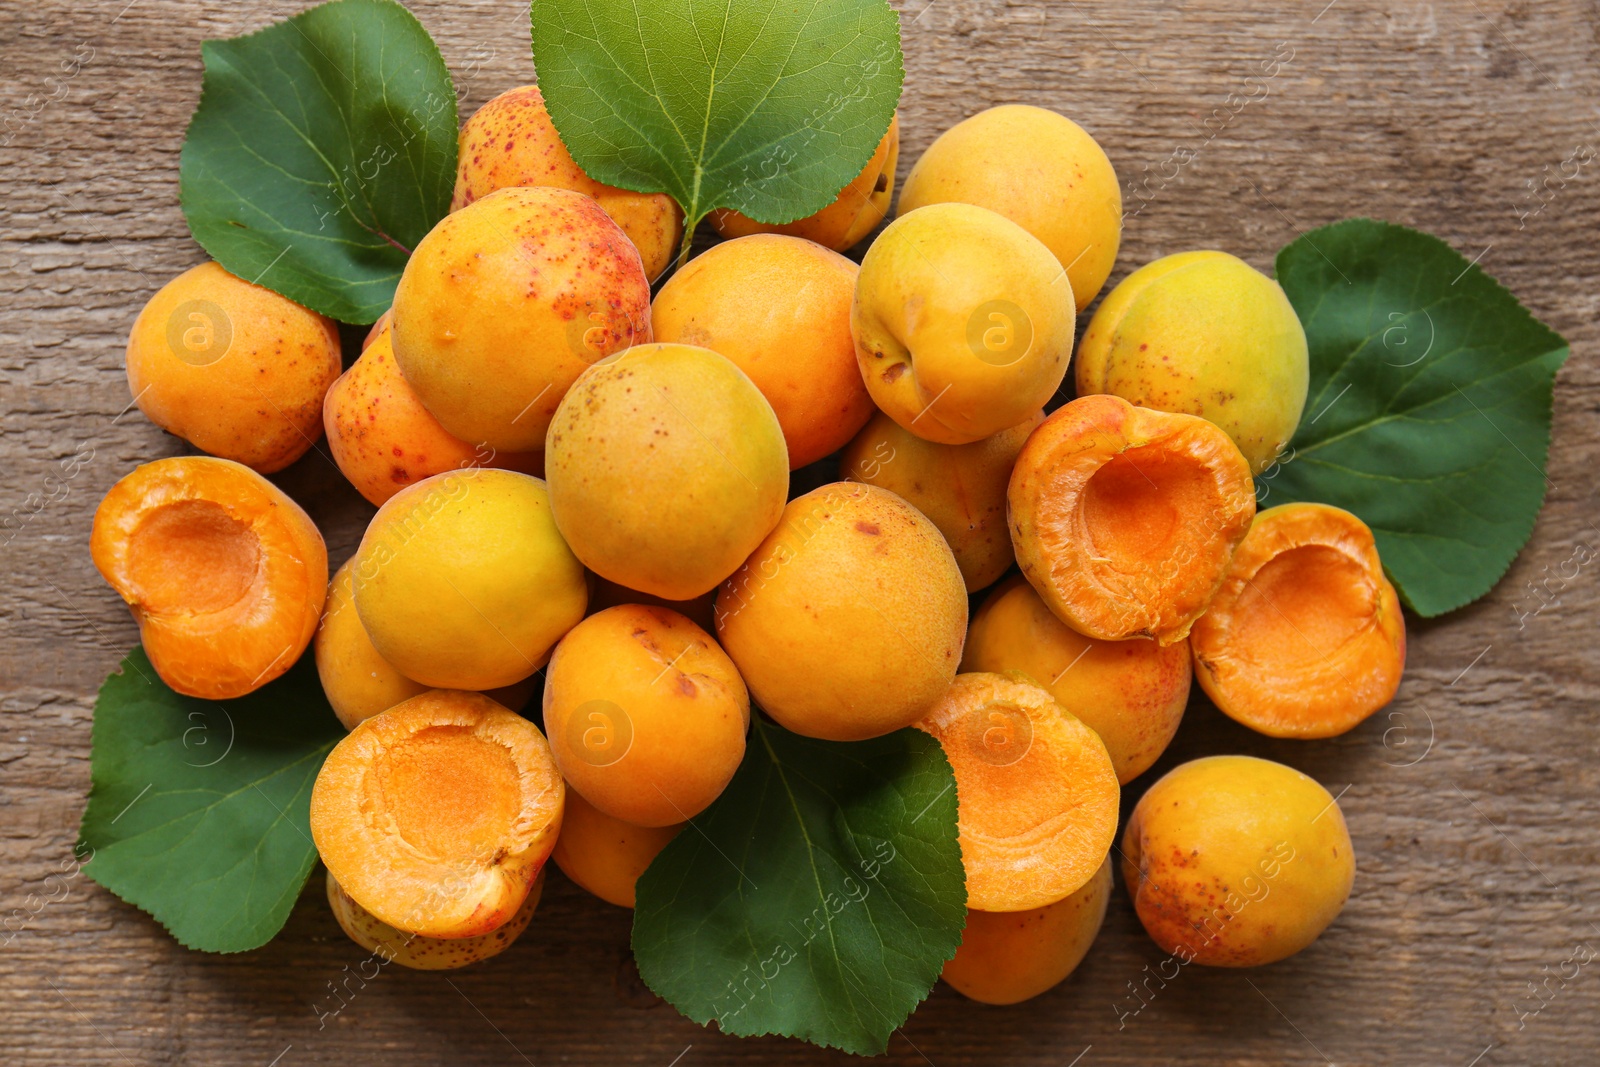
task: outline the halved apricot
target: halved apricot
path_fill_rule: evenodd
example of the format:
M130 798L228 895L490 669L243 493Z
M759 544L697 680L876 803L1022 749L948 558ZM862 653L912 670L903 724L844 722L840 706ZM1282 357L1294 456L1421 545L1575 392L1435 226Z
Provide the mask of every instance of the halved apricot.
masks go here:
M97 508L90 540L91 556L100 573L131 607L152 666L171 688L186 695L214 701L240 697L276 678L296 662L316 631L327 588L327 551L321 535L307 514L275 485L239 462L209 457L173 457L142 465L116 483Z
M1044 421L1026 443L1011 476L1008 499L1013 546L1024 575L1061 620L1084 635L1107 641L1149 636L1165 646L1182 640L1211 600L1236 545L1243 539L1256 509L1251 467L1226 433L1199 417L1139 408L1111 395L1091 395L1071 401Z
M1371 530L1357 517L1342 509L1324 504L1292 502L1259 513L1233 558L1219 591L1189 637L1196 673L1202 687L1225 714L1259 732L1274 737L1326 738L1347 732L1392 700L1400 684L1406 652L1405 627L1396 591L1384 575Z
M584 799L576 789L569 789L561 831L551 859L576 884L602 900L621 907L634 908L636 881L655 857L686 824L678 823L661 827L641 827L607 815Z
M966 878L968 908L991 912L1027 911L1060 901L1089 882L1111 848L1116 830L1120 790L1109 754L1099 736L1023 675L959 674L944 697L917 727L937 738L951 763L957 785L959 838Z
M433 689L362 722L332 750L317 777L310 802L310 824L315 844L328 870L350 896L377 919L397 929L430 937L459 938L478 936L499 928L517 914L555 843L563 812L565 787L538 727L480 693Z
M326 894L337 922L350 939L386 962L396 962L411 969L428 970L456 969L498 955L511 945L527 928L541 898L546 873L542 868L522 905L512 918L491 932L467 938L434 938L400 930L376 918L344 891L329 871L326 878Z

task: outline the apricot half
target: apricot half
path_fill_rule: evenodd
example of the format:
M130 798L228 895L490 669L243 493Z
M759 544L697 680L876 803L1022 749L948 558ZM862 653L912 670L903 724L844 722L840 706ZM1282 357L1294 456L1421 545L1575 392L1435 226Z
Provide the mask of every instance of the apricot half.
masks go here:
M132 609L145 651L160 677L175 691L201 699L222 700L244 696L282 674L297 661L316 631L327 589L327 552L322 536L304 510L274 485L241 463L210 457L173 457L144 464L117 482L97 507L89 546L96 568Z
M941 978L969 999L996 1005L1014 1004L1041 994L1067 978L1084 958L1103 924L1113 882L1109 855L1085 885L1058 902L1027 911L1011 912L968 911L965 930L955 956L944 965Z
M569 790L561 831L551 858L565 875L582 888L608 903L627 908L635 907L637 880L658 854L682 829L682 823L661 827L642 827L609 816L592 805L574 789Z
M998 585L978 610L970 628L961 670L1000 673L1020 671L1048 691L1059 704L1094 730L1105 744L1121 784L1127 784L1150 767L1170 743L1182 719L1192 683L1188 649L1181 643L1164 646L1150 639L1103 641L1083 636L1058 620L1031 586L1019 576Z
M1326 504L1292 503L1260 511L1233 557L1220 588L1189 637L1196 672L1204 691L1230 718L1273 737L1326 738L1349 731L1392 700L1400 684L1406 653L1405 626L1396 591L1384 575L1371 530L1354 514Z
M441 938L475 937L500 928L519 912L554 845L562 817L565 788L544 737L534 725L481 694L434 689L363 721L332 749L317 777L310 800L310 824L314 842L330 874L355 902L381 922L402 931Z
M943 444L969 444L1019 424L1051 400L1064 378L1071 352L1076 311L1069 279L1047 247L1017 224L986 208L954 203L933 205L900 216L875 240L862 261L852 312L852 327L861 374L875 403L910 433Z
M1111 760L1099 736L1024 676L971 673L958 675L947 692L917 727L937 738L954 771L958 800L958 829L970 909L991 912L1024 912L1060 901L1090 881L1115 840L1120 792Z
M1221 583L1226 565L1255 513L1255 493L1249 464L1224 432L1199 417L1138 408L1115 396L1095 395L1073 400L1046 419L1025 444L1012 475L1008 495L1012 539L1020 569L1057 617L1082 634L1105 641L1149 636L1164 645L1182 641Z
M545 879L545 869L541 868L522 905L511 919L490 932L465 938L446 938L428 937L397 929L375 917L339 886L330 871L326 877L326 895L337 922L350 939L386 962L396 962L406 967L421 970L455 969L498 955L510 946L527 928L539 903Z
M756 703L789 731L832 740L861 740L915 724L942 697L955 675L967 622L966 592L956 560L934 524L895 494L874 486L845 482L825 485L790 502L776 528L719 590L716 606L718 636L741 673Z
M1157 781L1137 803L1124 832L1122 873L1141 923L1160 948L1186 962L1235 967L1253 966L1278 961L1307 947L1336 919L1352 888L1356 864L1348 830L1335 798L1310 777L1282 764L1247 756L1213 756L1182 764Z
M874 409L858 369L850 327L850 311L858 269L854 263L820 245L794 237L760 234L714 245L675 273L662 287L652 304L652 330L655 340L703 346L724 355L748 375L772 406L786 440L791 470L805 466L837 451L862 427Z

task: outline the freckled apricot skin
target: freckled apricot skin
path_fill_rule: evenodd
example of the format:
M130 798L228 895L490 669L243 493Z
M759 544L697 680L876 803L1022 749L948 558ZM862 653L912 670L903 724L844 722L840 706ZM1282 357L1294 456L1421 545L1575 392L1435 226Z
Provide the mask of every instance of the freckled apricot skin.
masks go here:
M620 585L672 600L693 599L709 591L736 569L779 519L787 493L789 465L781 428L771 406L748 377L729 360L710 350L678 343L636 346L587 370L562 402L551 425L545 454L554 519L586 567Z
M852 312L852 328L861 375L876 405L911 433L941 444L966 444L991 436L1022 422L1050 400L1065 377L1075 329L1075 307L1070 283L1048 248L1017 224L986 208L949 202L900 215L873 243L862 262Z
M561 833L551 858L568 878L598 898L620 907L635 907L637 879L660 852L683 827L683 823L660 827L640 827L609 816L590 804L574 789L568 792Z
M510 89L487 102L466 123L460 133L457 177L450 210L458 210L502 188L538 186L566 189L594 198L638 248L647 277L653 282L670 264L682 237L683 218L681 209L669 195L636 192L602 184L590 178L571 157L554 127L537 86L531 85Z
M844 188L833 202L815 214L787 224L776 225L759 223L731 209L714 210L708 217L719 235L725 238L738 238L759 233L781 234L812 241L839 252L855 246L885 219L893 196L895 176L899 153L899 128L897 113L864 170Z
M956 560L934 524L891 491L857 483L827 484L790 502L776 528L719 590L716 608L718 637L739 669L757 704L790 732L830 740L859 740L879 736L915 723L941 698L955 676L967 622L967 595Z
M961 670L1000 673L1018 670L1049 691L1057 702L1099 734L1113 761L1119 783L1125 785L1149 768L1167 747L1181 722L1191 687L1191 670L1186 645L1162 646L1152 640L1101 641L1081 635L1058 620L1026 581L1017 575L995 588L973 618Z
M1114 168L1099 144L1077 124L1053 111L1033 106L1012 104L990 108L951 127L931 144L908 174L897 209L900 216L934 203L961 202L985 207L1008 217L1046 244L1068 274L1079 312L1092 302L1111 272L1119 248L1122 210L1121 191Z
M391 332L395 357L407 382L446 431L466 442L483 443L500 452L529 452L541 448L552 414L569 387L589 365L632 344L649 341L649 285L637 249L594 199L563 188L503 188L446 217L420 242L407 263L395 294Z
M724 355L749 376L772 406L785 436L791 470L800 468L836 452L857 432L875 410L858 371L850 328L850 311L858 268L854 263L818 244L793 237L759 234L721 243L698 256L668 279L652 304L652 332L656 341L700 345Z
M875 485L896 493L927 516L941 532L953 551L969 593L992 585L1013 563L1014 555L1006 522L1006 494L1011 472L1025 441L1044 416L1041 410L1019 424L983 440L965 445L943 445L929 442L904 429L880 411L848 445L840 458L840 472L846 479Z
M572 629L557 647L546 672L543 712L557 766L573 789L606 815L640 826L661 827L683 822L704 810L727 786L743 757L750 713L748 692L735 666L711 636L679 613L662 608L626 604L591 616Z
M244 696L277 677L295 663L316 631L327 589L327 551L321 535L307 514L277 487L241 463L210 457L175 457L144 464L116 483L97 508L90 540L91 557L100 573L129 605L139 625L142 644L158 674L175 691L201 699L222 700Z
M281 470L306 453L320 436L323 395L341 371L340 340L333 322L267 289L242 280L212 261L182 273L157 291L137 317L128 341L126 365L130 389L138 406L152 422L211 455L240 462L263 474Z
M1189 637L1197 676L1204 690L1224 713L1246 726L1272 737L1323 738L1344 734L1392 701L1400 685L1406 653L1405 624L1395 589L1384 575L1371 530L1351 513L1328 505L1296 502L1259 512L1231 562L1221 587Z
M1087 884L1061 901L1028 911L995 913L969 910L961 945L941 973L943 980L969 999L996 1005L1014 1004L1035 997L1060 983L1073 972L1089 950L1101 929L1112 888L1111 862L1108 856Z
M512 918L491 932L467 938L433 938L402 931L376 918L340 887L330 872L326 878L326 895L337 922L353 942L375 954L374 967L380 960L419 970L441 970L456 969L498 955L510 946L528 927L542 895L545 876L542 867L522 905Z
M1307 340L1295 310L1277 283L1235 257L1219 251L1194 251L1162 257L1126 277L1098 308L1085 331L1077 353L1076 380L1078 394L1113 393L1137 405L1204 417L1226 431L1259 475L1292 439L1306 401L1309 373Z
M484 690L519 682L543 664L557 640L583 617L587 594L584 571L554 524L545 483L528 475L493 469L472 468L437 475L402 490L382 506L369 525L352 563L354 601L363 627L380 656L407 677L433 687Z
M1115 396L1097 395L1077 398L1051 415L1031 435L1012 472L1008 500L1012 542L1022 573L1057 617L1083 635L1105 641L1149 636L1165 646L1184 639L1220 584L1228 561L1255 513L1255 493L1249 465L1224 432L1201 418L1136 407Z
M1341 810L1332 796L1314 780L1282 764L1246 756L1213 756L1182 764L1154 783L1137 804L1124 831L1122 873L1141 923L1162 950L1189 962L1228 967L1256 966L1287 958L1309 945L1336 919L1351 891L1355 872L1354 852Z

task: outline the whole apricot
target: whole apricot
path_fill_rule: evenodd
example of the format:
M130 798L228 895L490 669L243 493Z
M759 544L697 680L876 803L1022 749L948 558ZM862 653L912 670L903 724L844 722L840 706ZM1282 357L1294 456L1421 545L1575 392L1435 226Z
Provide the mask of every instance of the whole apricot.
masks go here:
M1000 673L1020 671L1047 690L1060 705L1095 731L1106 745L1121 784L1126 785L1153 764L1174 737L1184 712L1191 687L1191 670L1186 647L1181 643L1164 646L1149 638L1103 641L1083 636L1057 619L1032 587L1020 576L1006 580L989 595L972 620L961 670Z
M668 194L641 193L606 185L590 178L574 161L553 125L537 85L514 87L487 102L464 124L459 136L458 169L450 210L458 210L504 187L555 187L583 194L596 200L639 250L647 277L653 282L671 262L682 236L683 212Z
M681 614L664 608L625 604L590 616L573 628L557 646L546 672L542 713L557 766L573 789L606 815L640 826L661 827L683 822L702 812L726 788L743 757L750 713L748 692L731 660L710 635Z
M1007 494L1013 545L1022 572L1057 617L1083 635L1103 640L1152 637L1165 646L1182 640L1207 606L1255 512L1255 493L1249 464L1224 432L1199 417L1136 407L1115 396L1096 395L1077 398L1049 416L1030 437L1016 463Z
M1006 522L1006 493L1015 461L1032 430L1044 417L1041 410L1015 426L980 441L963 445L944 445L928 441L908 431L880 411L847 447L840 459L840 472L849 480L872 484L899 494L931 520L949 543L970 593L988 587L1012 565L1014 555Z
M771 406L747 376L729 360L708 349L679 344L652 344L634 347L587 370L563 400L551 425L545 453L551 504L557 524L583 563L596 573L623 586L673 600L688 600L706 593L733 572L776 524L787 494L789 466L782 431Z
M932 143L908 174L897 209L901 216L930 204L956 202L978 205L1003 214L1042 241L1068 273L1078 312L1092 302L1111 272L1120 242L1122 200L1117 174L1100 145L1076 123L1055 112L1035 106L1012 104L989 108L949 128Z
M517 683L543 664L557 640L582 618L588 594L583 569L553 522L546 483L527 475L501 470L473 468L441 474L409 486L386 502L372 519L355 555L352 576L355 605L363 627L380 656L405 676L429 686L479 690Z
M385 962L396 962L406 967L421 970L455 969L501 954L527 929L541 897L546 873L542 867L522 905L512 918L488 933L462 938L429 937L400 930L376 918L340 887L330 871L326 878L326 895L337 922L350 939Z
M760 707L792 733L831 740L858 740L879 736L915 723L942 697L956 673L967 622L967 595L956 560L934 524L892 492L868 485L842 482L823 486L788 503L777 526L720 589L716 605L717 633Z
M1186 962L1233 967L1257 966L1289 957L1314 941L1337 917L1351 890L1356 869L1352 844L1338 803L1320 784L1288 766L1248 756L1213 756L1181 764L1152 785L1136 805L1124 832L1122 873L1141 923L1160 948Z
M262 474L285 468L312 448L320 434L323 396L342 368L339 335L332 321L265 288L236 277L214 262L202 263L163 285L141 311L130 334L126 356L127 379L135 402L150 421L212 455L240 462Z
M1273 737L1326 738L1347 732L1392 700L1400 684L1406 653L1405 625L1396 591L1384 575L1371 530L1354 514L1326 504L1292 503L1260 511L1230 563L1220 589L1190 635L1196 674L1209 697L1232 719Z
M568 793L563 821L552 859L568 878L598 898L621 907L635 907L637 879L660 852L683 827L682 823L661 827L641 827L610 816L591 805L573 788Z
M315 633L327 590L327 552L322 536L308 515L275 485L239 462L209 457L173 457L144 464L117 482L97 507L90 539L91 556L98 571L132 609L146 654L163 681L177 692L209 701L241 697L278 677L296 662Z
M655 340L703 346L724 355L749 376L772 406L785 437L791 470L805 466L837 451L862 427L874 409L858 370L850 327L850 311L858 269L854 263L818 244L792 237L759 234L718 244L690 261L663 285L652 306L652 333Z
M1071 352L1076 312L1069 278L1046 246L1014 222L986 208L950 202L900 215L873 243L862 262L852 312L852 327L861 374L876 405L911 433L937 443L965 445L1015 426L1050 401L1064 378Z
M1124 279L1098 308L1085 331L1077 353L1076 380L1078 394L1112 393L1140 406L1204 417L1226 431L1259 475L1292 439L1305 404L1309 375L1307 339L1296 313L1279 284L1235 257L1219 251L1196 251L1167 256L1144 266Z
M526 452L541 449L554 409L581 372L606 356L649 339L649 284L637 249L594 199L563 188L503 188L445 217L420 242L407 263L394 296L392 344L401 371L424 405L450 435L504 452Z

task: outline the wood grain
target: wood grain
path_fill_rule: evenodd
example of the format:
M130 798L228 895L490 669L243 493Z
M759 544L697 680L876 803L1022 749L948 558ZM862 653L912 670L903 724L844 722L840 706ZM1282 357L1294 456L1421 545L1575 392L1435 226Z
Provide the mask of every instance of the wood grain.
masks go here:
M1411 621L1411 663L1394 708L1337 741L1301 745L1255 737L1198 700L1159 770L1201 753L1240 751L1291 762L1341 794L1360 860L1354 898L1330 933L1304 954L1256 973L1187 969L1138 1001L1130 991L1160 959L1119 891L1096 950L1067 984L1021 1007L984 1009L940 986L891 1043L890 1061L909 1064L1591 1064L1600 1058L1600 964L1587 967L1539 1012L1531 991L1582 943L1600 949L1600 579L1592 566L1542 601L1533 591L1581 546L1600 547L1597 513L1600 174L1592 165L1535 215L1527 187L1597 138L1597 5L1573 2L1331 3L906 0L902 175L938 131L987 105L1019 100L1057 108L1092 130L1127 181L1144 182L1179 147L1197 155L1129 221L1115 279L1159 254L1218 246L1269 270L1276 249L1305 229L1356 214L1430 229L1479 262L1571 342L1575 353L1558 380L1549 497L1531 543L1492 596L1441 621ZM176 204L178 148L200 87L200 40L253 30L296 9L282 2L241 5L214 0L13 1L0 8L0 115L24 109L0 155L0 410L0 515L15 519L0 535L0 914L22 907L71 856L87 784L90 711L97 686L137 635L125 610L92 570L85 546L93 509L106 488L139 462L183 450L127 406L121 351L135 312L164 280L201 259ZM339 933L314 884L277 941L257 952L224 958L184 952L149 919L79 876L14 937L0 931L0 1061L33 1064L671 1064L840 1062L843 1057L789 1041L725 1039L650 1003L626 968L628 918L553 876L534 929L500 959L449 977L387 969L319 1028L329 988L364 956ZM412 2L475 106L531 76L525 4ZM277 479L323 526L336 562L352 550L370 510L315 453ZM1294 53L1267 90L1212 137L1201 122L1281 47ZM63 480L61 461L91 450L92 458ZM64 82L62 62L88 55Z

